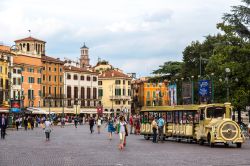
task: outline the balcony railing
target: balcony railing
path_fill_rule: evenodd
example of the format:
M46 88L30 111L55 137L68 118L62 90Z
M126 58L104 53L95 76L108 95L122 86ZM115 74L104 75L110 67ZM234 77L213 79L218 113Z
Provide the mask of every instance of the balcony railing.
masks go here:
M131 96L110 96L110 99L113 100L130 100L131 98Z

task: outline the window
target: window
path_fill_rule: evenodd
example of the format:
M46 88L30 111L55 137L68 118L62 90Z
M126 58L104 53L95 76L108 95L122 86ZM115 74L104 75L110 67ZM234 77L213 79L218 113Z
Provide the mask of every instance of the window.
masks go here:
M125 80L123 80L123 85L125 85Z
M80 80L84 80L84 76L82 76L81 75Z
M153 92L153 98L157 97L156 96L156 92L154 90Z
M71 86L67 86L67 98L71 98Z
M123 101L123 105L127 104L126 103L126 101Z
M42 73L42 68L40 68L38 69L37 70L38 73Z
M30 46L28 42L27 45L27 51L30 51Z
M49 87L49 94L51 94L51 87Z
M29 69L28 67L28 72L34 73L34 68L30 67Z
M57 79L57 76L54 76L54 80L56 83Z
M131 91L132 90L128 89L128 96L131 96Z
M49 67L49 71L51 71L51 67Z
M60 78L60 83L62 83L62 79L63 80L61 75Z
M91 97L91 89L89 88L87 88L87 99L90 99Z
M55 73L57 70L55 67L54 69Z
M34 78L35 77L28 77L28 83L35 83Z
M119 80L115 80L115 84L117 85L121 84L121 81Z
M147 91L147 98L150 98L150 91Z
M115 96L121 96L121 89L115 89Z
M21 78L17 78L17 84L20 85L21 85Z
M24 80L24 76L21 76L21 81L23 84Z
M56 98L57 92L57 87L54 87L54 95Z
M13 73L16 73L16 69L13 69Z
M103 89L98 89L98 97L102 97L103 95Z
M21 69L18 69L17 72L19 74L21 74Z
M117 105L120 105L122 103L119 101L115 101L116 106Z
M49 81L51 81L51 76L49 76Z
M74 98L78 98L78 87L74 87Z
M71 79L71 75L69 74L67 74L67 79Z
M45 81L45 77L46 78L44 74L43 76L43 80Z
M93 77L93 81L97 81L97 77Z
M38 93L41 98L42 95L41 90L38 90Z
M97 88L93 88L93 99L97 99Z
M87 76L87 81L91 81L91 77L89 76Z
M85 88L83 87L81 87L81 99L85 99ZM81 100L81 106L85 106L85 101L83 100Z
M45 70L45 67L41 68L44 70Z
M78 77L75 73L73 77L74 80L78 80Z
M13 85L16 85L16 78L13 78Z
M45 97L46 91L46 87L44 85L43 87L43 97Z
M63 97L61 96L62 94L62 87L60 87L60 90L59 94L60 92L60 97Z
M62 68L60 66L60 72L62 72Z
M34 98L34 90L28 90L28 98L29 100L33 100Z
M0 73L2 73L2 66L0 66Z
M41 78L37 78L37 83L40 84L42 83Z
M127 90L123 89L123 95L126 96L126 91Z
M102 81L98 81L98 85L102 85Z

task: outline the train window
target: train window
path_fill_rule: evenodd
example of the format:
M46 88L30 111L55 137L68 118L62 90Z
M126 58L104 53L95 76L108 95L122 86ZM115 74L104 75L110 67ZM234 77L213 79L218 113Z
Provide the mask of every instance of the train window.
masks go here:
M205 117L204 108L201 108L200 113L200 120L204 120Z
M167 121L166 119L167 123L172 123L173 121L172 112L167 112Z
M142 120L142 123L147 123L148 121L149 112L145 112Z
M162 112L162 117L166 122L166 112Z
M186 123L188 124L192 124L193 122L194 117L193 116L193 112L192 111L188 111L186 117Z
M183 116L182 118L183 112L181 111L179 111L179 119L178 123L181 124L183 123Z
M183 112L182 121L183 124L186 124L187 112Z
M207 118L213 118L224 117L225 113L225 107L208 107L207 110Z
M174 123L178 123L178 117L179 119L178 111L175 111L174 114L175 115L174 119Z
M199 123L199 114L197 110L194 114L194 123Z

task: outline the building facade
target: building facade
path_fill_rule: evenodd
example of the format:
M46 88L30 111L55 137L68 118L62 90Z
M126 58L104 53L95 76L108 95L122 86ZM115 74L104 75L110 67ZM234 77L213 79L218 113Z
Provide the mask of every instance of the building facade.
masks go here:
M92 114L96 114L97 110L96 109L99 103L98 96L98 74L94 72L87 70L86 69L74 66L65 66L64 69L65 73L64 74L64 79L65 87L64 85L65 97L65 107L74 109L76 114L85 113Z
M58 108L63 106L64 92L64 62L62 61L58 58L58 59L51 57L43 55L41 59L42 61L43 68L42 73L42 96L43 102L42 106L45 107L56 107Z
M132 84L133 90L132 92L133 96L133 109L136 113L137 112L144 106L160 106L169 105L169 97L168 86L168 82L160 82L154 83L156 82L150 82L149 79L145 78L140 78L142 79L134 80L133 82L133 86Z
M13 62L13 55L11 52L10 47L2 45L0 45L0 107L8 107L9 105L10 98L11 92L11 73Z
M19 69L17 68L21 69L21 96L23 100L24 107L40 107L42 103L42 86L41 82L42 76L42 65L41 56L45 54L45 42L41 40L33 38L34 37L27 37L27 38L16 40L15 43L18 46L19 50L16 56L14 56L13 61L14 68Z
M99 76L99 82L98 80L99 89L98 87L99 98L101 101L102 106L103 104L104 113L111 113L115 116L118 116L122 111L130 113L131 111L131 82L132 78L129 77L125 74L121 72L114 69L110 69L110 70L103 71Z

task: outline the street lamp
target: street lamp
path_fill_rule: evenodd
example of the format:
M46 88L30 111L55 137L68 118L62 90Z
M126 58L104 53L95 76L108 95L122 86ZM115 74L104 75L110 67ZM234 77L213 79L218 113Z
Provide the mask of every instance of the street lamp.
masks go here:
M229 84L228 73L230 73L230 68L225 68L226 75L226 79L225 79L227 83L227 100L229 103Z
M211 102L214 103L214 88L213 79L214 73L211 73L211 91L212 95L211 93L212 99L211 97Z
M194 104L194 80L193 82L194 76L191 76L191 82L192 96L192 104Z

